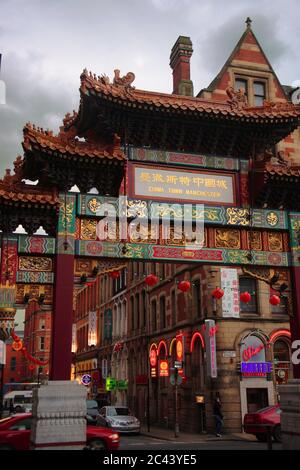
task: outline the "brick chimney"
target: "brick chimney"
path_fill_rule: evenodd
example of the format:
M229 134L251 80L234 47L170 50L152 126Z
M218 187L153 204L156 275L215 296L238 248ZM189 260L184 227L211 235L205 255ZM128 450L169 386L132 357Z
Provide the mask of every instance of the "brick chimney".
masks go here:
M190 58L193 52L192 43L189 37L179 36L171 51L170 60L170 65L173 71L173 93L176 94L189 96L193 96L193 83L190 79Z

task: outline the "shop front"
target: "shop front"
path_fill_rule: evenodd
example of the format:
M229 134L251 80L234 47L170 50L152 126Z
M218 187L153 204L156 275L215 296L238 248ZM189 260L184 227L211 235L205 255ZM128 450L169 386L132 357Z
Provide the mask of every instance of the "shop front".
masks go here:
M241 406L242 420L246 413L250 413L274 404L274 384L272 378L273 364L269 356L266 352L268 341L264 335L256 333L249 333L241 340L240 355L240 388Z

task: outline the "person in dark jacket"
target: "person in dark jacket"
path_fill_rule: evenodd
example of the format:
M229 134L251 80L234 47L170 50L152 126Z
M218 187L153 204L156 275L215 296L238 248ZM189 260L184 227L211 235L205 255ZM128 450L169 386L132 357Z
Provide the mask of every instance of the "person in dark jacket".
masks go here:
M216 431L216 435L217 437L221 437L221 431L223 424L223 415L221 411L221 401L219 396L217 395L214 401L213 409L213 413L215 420Z

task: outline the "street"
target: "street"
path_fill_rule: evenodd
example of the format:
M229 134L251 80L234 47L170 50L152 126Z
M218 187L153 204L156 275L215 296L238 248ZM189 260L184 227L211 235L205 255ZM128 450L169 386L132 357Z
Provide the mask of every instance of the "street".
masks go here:
M209 440L201 442L185 442L181 441L179 436L178 441L169 441L150 437L142 435L135 436L122 436L121 441L120 450L153 450L157 451L166 450L241 450L251 450L255 451L260 450L267 450L267 443L261 443L254 441L244 441L240 440L232 441L227 441L225 436L223 441L221 437L218 441L212 437L210 442ZM273 450L281 450L281 443L273 443Z

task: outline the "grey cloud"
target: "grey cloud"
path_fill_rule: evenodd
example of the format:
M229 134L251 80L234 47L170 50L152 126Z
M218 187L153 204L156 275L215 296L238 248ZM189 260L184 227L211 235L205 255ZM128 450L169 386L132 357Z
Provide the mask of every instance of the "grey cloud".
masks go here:
M79 96L77 89L70 90L66 83L59 80L48 82L40 76L38 72L42 57L37 54L33 53L24 58L11 54L5 57L2 64L2 78L6 85L6 105L0 105L0 130L1 134L0 149L0 175L2 175L5 168L12 166L12 162L18 154L22 152L21 141L22 143L22 130L25 123L29 121L46 128L53 128L57 130L58 126L66 112L72 111L73 107L77 108Z

